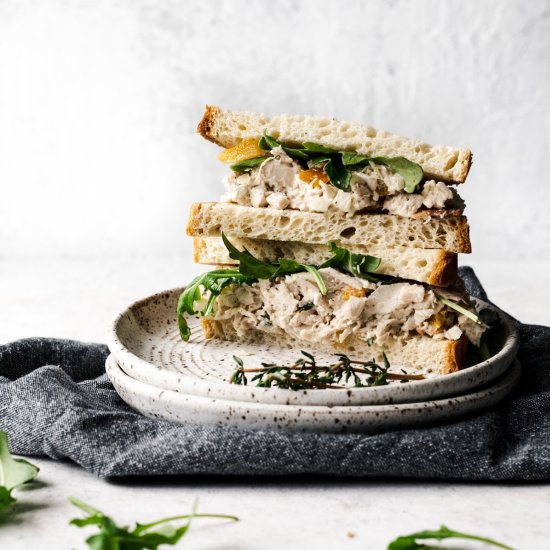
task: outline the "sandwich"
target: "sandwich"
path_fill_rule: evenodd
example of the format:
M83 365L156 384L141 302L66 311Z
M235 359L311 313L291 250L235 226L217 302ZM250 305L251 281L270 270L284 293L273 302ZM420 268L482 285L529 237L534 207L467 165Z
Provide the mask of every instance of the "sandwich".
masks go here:
M203 137L223 147L218 159L230 166L224 180L225 192L220 201L192 205L186 232L194 239L194 261L216 267L192 280L180 296L177 313L181 337L187 341L191 333L185 315L201 315L204 337L241 342L253 342L363 356L431 373L444 374L461 369L468 343L481 346L487 327L457 275L457 254L471 252L468 221L463 214L465 206L455 187L467 179L472 157L470 150L444 146L433 146L366 126L319 117L281 115L270 118L259 114L223 110L209 105L197 129Z
M332 243L328 243L329 258L319 265L301 264L293 259L281 258L273 262L262 261L247 250L240 250L223 234L222 241L230 258L239 263L237 268L222 267L203 274L194 279L181 294L178 306L178 317L181 337L189 340L190 330L184 314L200 314L203 318L203 329L206 337L243 342L266 343L299 349L305 347L333 353L337 352L379 359L385 354L393 364L415 368L428 373L445 374L458 370L462 365L468 342L478 347L487 328L459 280L446 289L376 273L381 259L374 256L355 254Z
M432 146L368 127L324 118L285 115L271 118L251 113L222 110L216 107L208 107L197 129L203 137L224 147L219 159L230 164L230 171L224 179L226 192L219 203L197 203L192 206L187 231L195 239L195 249L207 251L209 258L223 264L223 258L212 258L222 232L233 238L308 244L320 251L329 240L356 253L369 253L383 257L380 273L415 279L415 272L400 273L400 267L389 258L405 251L410 263L422 268L419 281L445 287L456 278L456 254L471 252L467 219L463 215L464 203L453 186L465 182L471 163L470 150L441 146ZM299 244L285 244L297 253L301 250ZM265 252L274 259L272 251ZM392 248L389 254L380 253Z

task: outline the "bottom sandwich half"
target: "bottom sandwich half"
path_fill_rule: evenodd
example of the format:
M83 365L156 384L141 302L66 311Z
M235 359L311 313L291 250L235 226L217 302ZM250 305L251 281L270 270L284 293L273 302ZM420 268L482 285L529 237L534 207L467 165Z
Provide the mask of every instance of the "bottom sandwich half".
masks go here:
M474 304L465 292L460 280L451 288L443 289L408 281L375 281L352 275L331 267L324 267L317 270L296 271L291 274L258 279L227 269L215 270L190 283L180 298L179 310L182 336L187 340L189 333L182 312L202 314L205 337L241 342L273 344L287 348L315 350L349 355L356 359L381 361L384 352L392 366L417 369L426 373L443 374L454 372L462 367L468 341L477 347L487 326L479 320Z

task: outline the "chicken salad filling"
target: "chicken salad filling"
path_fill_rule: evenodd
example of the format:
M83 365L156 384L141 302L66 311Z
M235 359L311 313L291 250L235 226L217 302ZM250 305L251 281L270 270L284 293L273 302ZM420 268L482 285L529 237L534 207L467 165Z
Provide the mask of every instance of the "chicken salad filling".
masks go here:
M406 338L416 334L427 335L435 339L459 340L463 334L477 347L488 326L441 303L440 294L455 301L467 310L476 311L467 296L458 288L451 290L432 289L421 284L402 282L387 284L360 279L330 267L318 270L327 287L326 295L321 292L313 276L307 272L296 273L285 277L260 280L250 285L230 286L219 295L212 312L213 318L218 320L233 319L236 330L242 336L252 329L260 329L267 332L284 333L312 343L328 340L335 343L343 343L351 336L367 341L374 341L381 346L387 345L394 339Z
M303 149L289 149L265 134L258 144L255 140L249 140L223 152L219 157L225 162L239 161L231 165L232 172L224 178L226 192L222 197L223 201L254 207L269 207L281 210L289 209L323 213L333 209L352 215L357 213L384 212L409 218L421 210L463 210L465 205L455 189L442 182L433 180L424 181L423 172L420 166L403 158L367 157L356 153L335 151L322 146L306 142Z

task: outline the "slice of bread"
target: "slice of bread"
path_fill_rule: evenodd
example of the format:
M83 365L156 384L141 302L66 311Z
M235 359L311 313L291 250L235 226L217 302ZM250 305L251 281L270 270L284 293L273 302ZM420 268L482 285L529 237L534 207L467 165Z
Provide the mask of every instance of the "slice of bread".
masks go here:
M242 206L231 203L194 203L191 208L187 231L189 236L218 236L222 233L234 236L266 240L289 241L324 244L330 241L341 243L344 247L358 245L370 248L384 248L407 247L427 249L440 249L456 253L470 253L471 249L467 219L461 215L415 219L383 214L367 214L348 217L341 212L317 213Z
M225 110L215 106L206 106L206 111L196 130L205 138L223 147L232 147L244 139L260 139L264 131L284 143L295 146L307 141L318 143L339 150L356 151L367 156L402 156L420 165L428 179L435 179L454 184L465 182L470 167L472 156L470 150L440 145L433 146L416 139L411 139L399 136L367 126L324 117L283 115L268 117L262 114Z
M457 255L446 251L404 247L389 248L354 245L347 248L354 253L381 257L381 262L376 272L427 283L436 286L447 286L455 281L457 276ZM319 265L332 256L326 244L316 244L243 238L228 235L231 243L241 250L245 248L256 257L265 261L271 261L281 258L290 258L304 264ZM196 263L219 265L237 265L237 261L230 258L227 250L220 237L194 237L194 259ZM342 246L341 242L335 244Z
M264 332L258 329L248 331L244 339L239 337L235 328L235 317L227 320L214 320L208 317L202 320L204 334L206 338L216 338L232 341L243 341L249 343L260 343L271 344L287 348L294 348L298 350L308 348L330 353L344 353L357 359L381 361L382 351L384 351L392 365L420 369L427 373L446 374L459 370L462 365L467 345L467 339L464 335L458 340L435 340L431 337L419 335L399 340L395 340L382 348L373 343L369 345L365 341L355 338L350 338L342 345L335 347L329 342L322 342L313 343L299 340L287 334L275 334Z

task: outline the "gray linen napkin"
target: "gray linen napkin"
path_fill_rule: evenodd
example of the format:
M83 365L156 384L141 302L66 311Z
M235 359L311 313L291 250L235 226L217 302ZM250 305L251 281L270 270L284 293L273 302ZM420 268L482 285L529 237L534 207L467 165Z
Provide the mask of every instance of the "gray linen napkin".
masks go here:
M519 324L521 343L519 358L524 368L521 383L506 400L492 409L459 421L431 427L391 431L374 435L342 434L281 433L195 425L181 425L143 417L123 403L105 375L104 363L109 351L106 346L65 340L38 338L26 339L0 346L0 429L8 431L13 452L21 455L46 456L55 459L69 459L101 477L173 474L277 475L310 473L343 476L485 480L550 480L550 327ZM486 294L472 270L463 267L460 272L471 294L486 300Z

